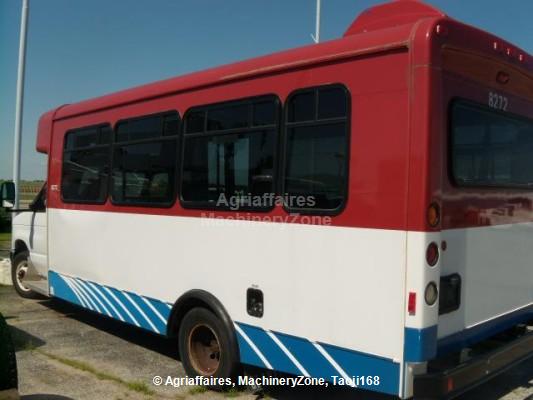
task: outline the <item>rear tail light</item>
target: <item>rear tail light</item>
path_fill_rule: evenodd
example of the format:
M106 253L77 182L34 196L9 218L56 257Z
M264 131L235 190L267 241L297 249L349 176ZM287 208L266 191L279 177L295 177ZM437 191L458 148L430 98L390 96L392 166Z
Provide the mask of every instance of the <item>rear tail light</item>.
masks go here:
M409 292L408 301L408 311L409 315L415 315L416 313L416 293L414 292Z
M428 246L426 252L426 260L429 266L435 266L438 261L439 257L439 250L438 246L435 242L431 242Z
M438 290L437 286L435 282L431 282L426 286L425 293L425 300L427 304L431 306L432 305L437 301L438 297Z

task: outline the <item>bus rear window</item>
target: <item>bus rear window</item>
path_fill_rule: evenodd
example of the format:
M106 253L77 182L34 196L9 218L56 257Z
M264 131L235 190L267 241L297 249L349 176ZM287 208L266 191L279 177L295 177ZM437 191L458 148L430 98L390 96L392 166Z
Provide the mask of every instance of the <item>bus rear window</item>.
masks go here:
M526 188L533 187L533 122L524 118L490 109L484 106L477 105L464 101L457 101L452 104L451 111L451 171L454 182L459 186L486 187L509 187Z

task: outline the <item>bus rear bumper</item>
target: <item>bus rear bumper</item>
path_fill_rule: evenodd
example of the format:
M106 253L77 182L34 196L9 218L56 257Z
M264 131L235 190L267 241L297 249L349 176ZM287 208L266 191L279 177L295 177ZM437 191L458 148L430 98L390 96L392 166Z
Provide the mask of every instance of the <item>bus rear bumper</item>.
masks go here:
M533 331L528 331L530 332L488 353L475 357L464 363L452 368L442 371L418 375L414 377L413 388L413 397L416 399L444 399L452 398L481 383L493 377L511 367L533 356Z

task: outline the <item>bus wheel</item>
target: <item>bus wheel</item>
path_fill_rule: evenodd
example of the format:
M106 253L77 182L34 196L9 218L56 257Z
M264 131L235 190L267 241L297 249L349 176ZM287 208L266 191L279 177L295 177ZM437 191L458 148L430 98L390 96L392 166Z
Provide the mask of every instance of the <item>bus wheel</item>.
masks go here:
M12 274L12 282L15 289L20 296L24 298L36 298L38 295L25 285L22 281L29 268L29 260L28 262L29 254L27 251L24 251L19 253L14 257L11 270Z
M182 363L188 376L201 376L226 379L234 379L239 365L237 349L231 348L230 334L221 321L210 311L204 308L193 308L186 314L181 323L178 336L180 354ZM211 384L206 386L218 390L232 387L223 385Z

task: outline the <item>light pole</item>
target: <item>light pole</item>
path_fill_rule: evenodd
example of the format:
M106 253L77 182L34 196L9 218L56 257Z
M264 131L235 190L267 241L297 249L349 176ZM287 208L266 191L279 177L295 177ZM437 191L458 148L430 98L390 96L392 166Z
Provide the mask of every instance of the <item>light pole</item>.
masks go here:
M316 7L316 17L315 32L314 36L312 33L311 36L312 38L315 43L319 43L320 39L320 24L321 4L321 0L317 0Z
M14 140L13 171L13 179L15 186L15 198L14 209L19 209L20 193L20 177L21 155L22 118L23 112L23 106L24 84L27 29L28 14L29 8L29 0L22 0L22 8L20 33L19 50L18 67L17 82L16 105L15 121Z

